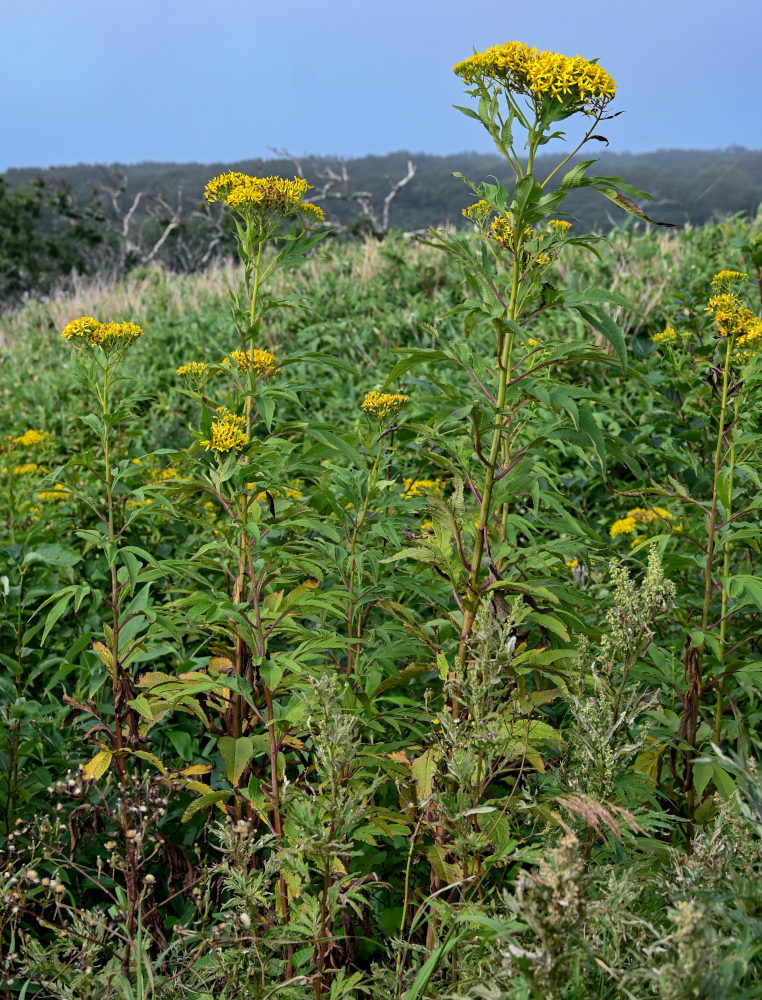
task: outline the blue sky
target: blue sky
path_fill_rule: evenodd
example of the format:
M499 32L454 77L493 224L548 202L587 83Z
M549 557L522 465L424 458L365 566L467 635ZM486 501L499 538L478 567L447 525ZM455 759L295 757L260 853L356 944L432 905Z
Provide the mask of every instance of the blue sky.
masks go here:
M762 4L757 0L727 0L723 8L714 0L611 0L461 0L222 0L5 0L0 39L0 168L97 162L182 161L223 162L270 155L270 147L287 147L292 153L356 156L402 150L436 153L491 149L479 125L451 109L463 100L462 86L450 68L473 51L514 39L573 55L597 57L618 83L618 94L612 109L627 111L606 128L612 151L645 151L667 147L712 149L736 145L761 148L758 75Z

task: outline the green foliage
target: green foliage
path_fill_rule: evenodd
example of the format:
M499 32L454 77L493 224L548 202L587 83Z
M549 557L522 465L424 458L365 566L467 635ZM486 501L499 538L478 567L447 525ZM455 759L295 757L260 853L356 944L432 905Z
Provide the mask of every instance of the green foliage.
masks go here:
M760 993L762 794L759 785L760 661L758 354L720 336L706 308L715 271L756 269L757 230L739 219L681 233L618 231L608 242L546 221L565 210L568 191L615 185L576 166L543 188L524 160L514 156L515 180L469 186L481 203L474 232L432 232L425 242L321 243L286 212L273 229L254 210L236 220L242 269L188 279L153 269L82 303L31 303L0 324L0 490L0 652L3 725L0 729L0 951L6 996L377 1000L661 997L748 998ZM142 323L144 335L118 354L80 344L77 358L57 334L77 311ZM505 131L489 102L473 113L511 150L519 118ZM360 405L371 390L400 397L375 412ZM734 284L739 309L757 304L755 285ZM203 361L184 384L175 369Z

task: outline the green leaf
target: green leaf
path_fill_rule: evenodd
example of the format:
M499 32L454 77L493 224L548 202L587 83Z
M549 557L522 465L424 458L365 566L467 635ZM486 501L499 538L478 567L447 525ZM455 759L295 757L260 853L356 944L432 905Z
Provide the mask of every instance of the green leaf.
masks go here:
M70 548L58 543L39 544L33 550L26 553L24 559L24 564L28 564L40 562L50 566L73 566L81 561L82 556Z
M658 221L653 219L646 214L632 198L613 187L593 183L591 186L597 191L613 202L619 207L631 214L644 221L662 227L675 228L675 224L671 223Z
M245 736L237 739L232 737L221 737L218 741L218 748L226 768L227 777L233 786L237 788L243 773L254 755L255 751L253 741L250 737Z
M734 795L736 790L736 782L726 770L717 764L713 764L713 778L715 786L720 795L727 801L731 799Z
M207 793L192 801L183 813L181 820L185 824L195 813L210 806L215 804L228 797L230 793L226 790L218 790Z
M627 369L627 352L623 334L620 328L606 312L594 305L587 305L577 304L572 307L610 343L616 352L623 369Z
M583 404L579 405L579 429L588 434L592 440L601 463L601 467L605 474L606 466L606 452L604 436L593 415L591 410Z
M47 616L41 640L44 645L46 639L54 625L64 614L73 596L73 592L71 590L61 597L53 606Z
M694 784L697 796L701 797L708 784L712 777L714 766L711 762L697 762L694 767Z

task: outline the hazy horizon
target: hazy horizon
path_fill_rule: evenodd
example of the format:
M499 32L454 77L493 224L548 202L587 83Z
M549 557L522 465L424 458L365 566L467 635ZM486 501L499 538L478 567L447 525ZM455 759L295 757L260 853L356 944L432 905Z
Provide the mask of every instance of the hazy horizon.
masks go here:
M180 160L165 160L149 159L125 161L121 160L108 161L100 160L45 164L28 164L7 167L0 171L0 175L15 171L22 172L32 170L63 170L81 167L124 167L150 165L162 166L173 165L181 166L231 164L254 160L263 162L282 161L290 157L274 154L266 156L243 156L236 159ZM463 156L483 157L493 155L499 157L497 150L462 149L447 153L433 153L421 150L393 149L385 153L372 153L347 156L337 153L313 153L295 154L296 159L304 162L307 167L310 161L323 161L350 162L368 159L383 159L397 155L424 158L422 157L449 158ZM667 153L727 153L735 150L748 153L762 153L762 145L755 147L733 144L725 147L662 147L644 150L614 150L610 148L598 149L596 159L602 156L646 156ZM540 157L553 154L539 153Z

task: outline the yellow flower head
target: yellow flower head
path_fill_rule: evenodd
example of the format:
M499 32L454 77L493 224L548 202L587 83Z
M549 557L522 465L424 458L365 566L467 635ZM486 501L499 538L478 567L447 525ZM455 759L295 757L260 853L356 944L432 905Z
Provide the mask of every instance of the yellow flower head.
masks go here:
M484 199L480 199L479 201L463 209L462 215L482 227L491 214L493 210L492 206Z
M177 368L176 372L185 382L187 387L195 391L199 391L206 383L211 375L211 373L204 362L192 361Z
M304 196L311 186L305 179L296 177L291 180L277 176L256 177L236 172L228 172L212 179L205 187L205 197L208 202L221 201L225 206L247 219L260 219L281 220L292 215L299 215L308 228L323 221L323 210L311 203L302 201Z
M240 452L249 442L248 436L244 430L245 418L234 414L224 407L217 408L218 418L211 423L211 438L200 441L207 450L213 450L221 454L233 451Z
M444 481L440 478L432 479L414 479L410 477L403 478L404 489L401 495L404 497L415 497L422 496L430 492L440 496L443 493L445 485Z
M514 249L515 237L513 228L508 219L503 216L498 216L491 222L489 236L505 250L510 250ZM525 242L531 239L534 235L534 230L529 226L525 226L523 233L523 241Z
M325 221L325 217L323 209L311 202L301 202L298 208L300 215L306 220L308 227L321 224Z
M736 270L724 269L713 276L711 280L711 286L714 291L730 291L737 285L743 284L747 282L749 277L748 273Z
M37 494L37 498L41 500L56 500L65 499L68 494L68 492L63 484L57 483L54 486L53 491L44 491Z
M621 534L629 534L633 532L637 529L637 522L634 516L628 516L614 522L611 526L610 531L610 536L613 538Z
M113 323L103 324L91 317L87 316L71 321L62 332L62 337L80 348L101 348L107 355L115 352L122 353L143 334L142 328L132 322Z
M547 222L549 227L557 237L564 237L569 231L572 225L568 220L552 219Z
M21 447L33 447L47 442L52 437L47 431L41 431L34 429L28 429L25 433L18 437L12 439L12 443Z
M409 397L401 394L380 393L376 391L370 391L365 397L361 407L364 412L376 416L380 423L395 417L404 403L408 401Z
M656 344L661 343L674 343L677 339L677 334L673 326L668 323L663 330L652 337L652 341Z
M206 186L204 194L207 202L212 203L218 201L224 201L236 185L244 180L246 175L239 172L231 171L218 176L209 181Z
M706 309L713 314L717 333L722 337L736 340L738 345L746 345L759 339L762 334L762 326L758 317L731 292L724 292L711 297Z
M64 328L61 335L63 339L70 340L74 342L77 346L95 346L99 343L100 333L102 329L102 324L92 316L84 316L77 319L70 321Z
M277 362L274 355L264 350L256 349L251 352L247 351L235 350L231 353L231 357L241 371L248 371L253 369L259 377L264 377L273 374L277 372Z
M475 54L454 67L454 72L468 84L489 81L531 98L539 105L547 96L569 106L569 111L601 109L615 96L616 86L611 76L594 62L578 56L572 58L562 54L538 50L516 40Z

